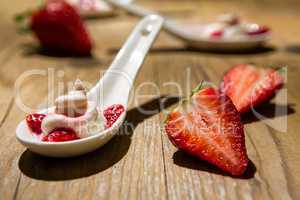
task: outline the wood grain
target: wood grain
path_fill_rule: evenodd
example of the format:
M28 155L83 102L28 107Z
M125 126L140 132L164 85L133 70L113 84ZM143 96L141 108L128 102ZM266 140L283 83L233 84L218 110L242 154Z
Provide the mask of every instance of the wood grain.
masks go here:
M281 1L277 0L207 1L185 0L151 1L141 0L137 2L179 20L202 21L211 19L216 15L228 11L240 13L244 18L270 25L273 30L273 38L265 48L250 52L220 53L206 52L189 49L181 42L162 31L147 58L135 82L135 92L132 96L127 122L132 125L126 135L121 132L103 147L89 154L74 158L62 159L47 158L32 153L19 144L15 138L15 129L17 124L26 115L15 102L19 97L28 106L34 108L38 105L47 103L45 96L51 94L55 96L63 92L58 90L59 85L55 84L53 90L48 91L46 75L25 79L19 93L15 94L15 81L25 72L32 69L43 70L48 73L55 72L54 82L68 82L78 77L93 84L100 78L101 72L106 69L123 43L138 19L119 10L119 16L103 19L85 21L94 41L93 56L88 58L56 57L38 49L36 40L29 35L17 35L12 18L16 12L38 5L39 1L10 0L0 2L0 95L0 199L157 199L179 200L184 199L283 199L300 199L300 137L298 133L300 114L300 67L300 40L300 15L297 8L300 4L297 0ZM218 85L223 73L235 64L250 62L263 65L287 66L287 82L285 88L276 97L280 97L261 108L259 112L269 118L262 121L258 120L251 114L244 116L247 149L251 162L246 174L240 177L230 177L219 170L176 149L167 138L162 124L166 111L175 106L180 97L189 95L190 90L202 80L210 81ZM287 108L287 113L279 116L274 116L274 107L287 95L288 105L283 100L282 108ZM149 114L142 114L141 110L153 111ZM58 76L56 72L63 72L64 76ZM282 132L285 124L288 130Z

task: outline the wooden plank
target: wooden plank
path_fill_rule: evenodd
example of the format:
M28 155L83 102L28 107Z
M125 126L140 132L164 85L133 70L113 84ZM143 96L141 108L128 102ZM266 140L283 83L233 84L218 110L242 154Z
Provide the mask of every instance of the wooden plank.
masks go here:
M55 84L59 81L66 83L78 77L93 84L99 79L100 71L106 69L138 19L121 12L119 16L113 18L86 21L94 41L95 47L91 58L55 57L39 51L35 48L36 42L31 36L18 35L12 22L13 14L23 9L36 6L38 1L24 1L13 0L0 3L0 25L1 31L0 36L0 92L1 96L0 103L0 199L153 199L300 199L300 157L298 153L300 149L300 137L297 131L299 127L300 95L299 41L300 25L298 10L294 9L300 4L297 0L277 1L220 1L216 2L189 0L183 2L179 0L172 1L140 0L139 3L180 20L201 21L211 19L217 14L229 11L238 11L243 17L270 25L274 31L273 39L270 43L271 48L249 53L223 54L210 53L188 49L182 42L162 32L150 53L135 83L137 93L149 96L134 96L127 122L132 122L135 130L126 135L118 135L102 148L84 156L64 160L41 157L26 150L16 140L14 134L17 123L26 115L13 101L18 97L14 95L14 84L23 72L34 69L45 70L51 68L56 72L63 71L64 75L60 78L56 73ZM163 129L164 110L159 109L150 115L141 114L137 108L141 105L147 109L155 109L163 105L174 107L177 101L175 97L166 101L165 95L188 96L191 88L204 79L218 84L223 73L234 64L252 62L262 65L288 65L288 70L286 87L289 108L286 116L272 117L272 104L260 112L273 118L269 121L279 124L287 118L287 132L283 133L271 127L264 121L258 121L252 116L244 116L247 150L252 163L245 176L238 178L228 176L217 169L178 150L169 142ZM44 96L48 95L47 77L39 76L26 79L19 94L27 106L34 107L44 101ZM57 90L58 85L54 84L54 96L63 92ZM171 82L177 83L181 91Z

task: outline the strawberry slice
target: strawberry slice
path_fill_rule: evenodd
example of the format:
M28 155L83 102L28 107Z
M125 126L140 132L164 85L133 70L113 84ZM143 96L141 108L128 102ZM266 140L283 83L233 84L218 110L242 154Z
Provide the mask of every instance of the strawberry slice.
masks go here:
M41 134L42 130L41 129L41 125L42 121L45 117L47 115L43 114L38 114L34 113L36 114L30 114L26 116L26 121L27 125L32 132L36 134Z
M254 29L246 30L246 33L251 36L253 36L263 34L270 32L270 28L266 26L259 26L258 28Z
M104 110L103 114L106 120L106 122L105 127L107 128L111 127L124 111L125 110L123 105L117 104L113 104L115 105L110 106Z
M278 89L279 89L283 86L284 78L278 74L278 72L273 69L269 68L261 69L263 68L256 68L255 66L247 64L242 64L236 66L232 68L224 75L223 80L220 87L221 92L225 93L226 95L230 97L237 109L240 113L244 113L257 106L263 102L268 100L275 95Z
M64 129L58 129L53 131L47 135L42 139L42 141L47 142L64 142L73 140L80 139L73 130L69 129L62 128Z
M214 38L219 38L223 36L224 32L224 30L215 30L217 31L213 31L211 34L211 37Z
M219 93L218 91L211 87L203 89L200 87L198 91L194 91L194 93L190 99L183 102L181 106L180 106L169 114L167 120L165 127L166 132L169 138L174 145L190 154L208 162L218 167L224 171L232 175L239 175L243 174L247 167L248 161L244 138L243 124L241 122L239 114L232 102L228 97Z
M35 34L38 38L41 44L44 48L57 53L64 53L80 55L89 55L92 47L91 43L90 38L81 19L79 15L73 7L68 4L64 1L60 0L47 0L45 6L33 13L31 17L31 28Z

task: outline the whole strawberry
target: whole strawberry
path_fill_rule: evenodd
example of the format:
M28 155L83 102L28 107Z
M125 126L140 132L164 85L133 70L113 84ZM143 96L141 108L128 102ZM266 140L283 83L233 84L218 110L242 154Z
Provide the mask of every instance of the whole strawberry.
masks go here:
M33 12L32 13L29 21L31 30L33 31L41 43L42 47L55 53L72 54L83 56L90 54L92 46L90 38L86 29L79 15L74 8L62 0L48 0L45 5L41 8Z
M224 75L223 80L220 87L221 92L225 94L230 97L239 112L242 113L248 112L248 111L257 106L263 102L269 100L283 85L284 80L282 76L275 70L271 68L258 68L253 65L247 64L241 64L232 68Z
M243 125L240 120L240 116L238 112L230 99L225 95L220 94L219 91L211 87L202 89L201 87L197 89L189 100L185 100L179 107L171 112L168 116L165 128L167 134L172 143L179 148L196 157L202 160L204 160L216 166L226 172L232 175L240 175L244 173L247 167L248 159L245 144Z

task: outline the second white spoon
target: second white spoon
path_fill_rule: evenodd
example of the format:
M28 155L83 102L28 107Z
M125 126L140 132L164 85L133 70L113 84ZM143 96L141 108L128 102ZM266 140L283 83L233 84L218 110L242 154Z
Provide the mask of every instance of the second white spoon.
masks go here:
M249 38L238 39L232 38L228 38L216 40L205 37L198 33L196 33L190 28L194 29L196 25L196 27L201 28L205 26L205 24L198 24L188 25L180 24L171 19L164 17L164 23L163 27L165 31L174 36L180 39L185 42L189 46L195 48L207 50L246 50L255 48L263 45L266 41L270 39L270 33L263 34ZM123 9L130 13L141 17L152 14L159 15L159 13L148 9L133 3L129 0L104 0L107 2L115 6ZM255 24L247 24L250 26Z

